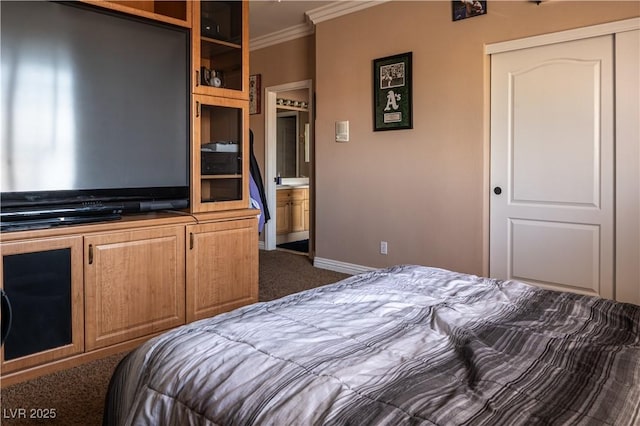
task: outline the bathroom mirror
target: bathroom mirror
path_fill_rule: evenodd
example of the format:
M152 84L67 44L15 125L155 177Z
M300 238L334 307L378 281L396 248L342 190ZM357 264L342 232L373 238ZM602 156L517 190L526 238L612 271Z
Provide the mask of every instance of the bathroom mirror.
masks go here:
M296 107L282 108L278 105L277 124L277 173L283 178L309 178L310 155L309 150L309 115L308 111L304 111L302 107Z

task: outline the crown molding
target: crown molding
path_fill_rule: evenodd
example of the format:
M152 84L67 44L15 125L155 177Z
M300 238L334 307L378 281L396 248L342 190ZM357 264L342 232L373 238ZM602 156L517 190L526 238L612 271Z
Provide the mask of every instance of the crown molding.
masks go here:
M250 51L261 49L266 47L314 34L315 28L313 24L309 23L303 23L279 31L254 38L249 40L249 47Z
M384 0L352 1L346 0L348 1L339 1L307 11L306 14L309 20L315 25L321 22L333 19L345 15L385 3L392 0Z
M315 33L315 24L365 9L385 3L392 0L341 0L324 6L307 11L305 14L309 22L290 27L279 31L254 38L249 41L250 51L253 51L298 38L310 35Z
M587 38L618 33L640 29L640 18L632 18L624 20L611 22L557 32L502 42L487 44L485 46L485 54L493 54L515 50L577 40Z

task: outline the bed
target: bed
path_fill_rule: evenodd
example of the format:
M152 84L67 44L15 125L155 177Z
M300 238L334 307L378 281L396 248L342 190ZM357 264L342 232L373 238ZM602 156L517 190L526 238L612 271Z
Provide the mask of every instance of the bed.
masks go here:
M259 303L177 328L148 341L123 359L112 376L106 401L104 423L110 425L462 425L640 425L640 307L594 297L545 290L515 281L503 281L415 265L401 265L355 275L340 282L263 303Z

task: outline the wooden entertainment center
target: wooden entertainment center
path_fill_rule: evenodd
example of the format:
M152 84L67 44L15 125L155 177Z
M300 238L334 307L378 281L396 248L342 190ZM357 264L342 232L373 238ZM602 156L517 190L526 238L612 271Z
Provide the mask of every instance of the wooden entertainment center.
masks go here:
M7 359L4 345L0 353L1 385L5 386L112 354L129 350L162 331L258 301L258 236L257 211L249 208L249 130L248 1L128 1L84 1L92 5L191 29L191 141L191 162L190 207L183 211L166 211L124 215L122 220L2 233L1 247L3 260L0 278L4 289L8 274L6 259L23 255L34 255L58 252L70 261L68 301L71 326L69 341L62 345ZM203 173L202 146L215 141L234 141L223 148L235 154L220 158L233 158L231 163L213 165L219 169ZM215 17L216 28L200 28L211 16ZM37 271L41 266L35 262L31 267Z

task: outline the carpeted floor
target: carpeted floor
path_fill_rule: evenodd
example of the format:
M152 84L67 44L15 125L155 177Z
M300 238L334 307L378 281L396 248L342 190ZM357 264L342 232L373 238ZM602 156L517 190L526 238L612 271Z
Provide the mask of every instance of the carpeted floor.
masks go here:
M30 425L34 424L57 425L80 425L85 426L100 425L102 421L103 406L109 379L116 365L127 354L121 353L76 367L10 386L0 391L0 425ZM269 301L293 293L338 281L349 276L341 273L315 268L307 257L281 251L260 251L259 297L260 301ZM20 418L24 412L28 417L31 412L35 414L49 413L54 414L56 418L39 420Z

